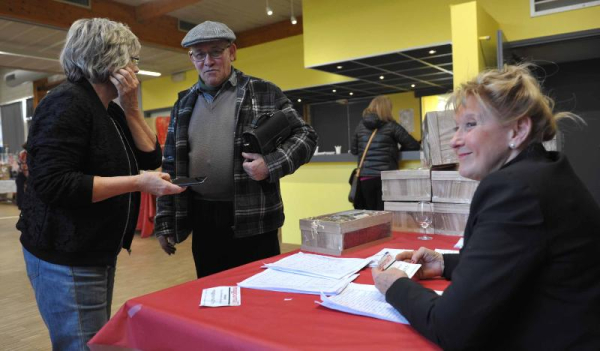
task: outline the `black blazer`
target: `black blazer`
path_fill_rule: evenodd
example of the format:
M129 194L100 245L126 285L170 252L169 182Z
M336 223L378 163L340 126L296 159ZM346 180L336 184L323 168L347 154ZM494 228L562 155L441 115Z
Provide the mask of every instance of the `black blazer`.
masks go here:
M386 294L386 299L405 316L417 331L447 350L567 350L600 350L600 208L573 170L565 157L555 152L546 152L541 144L534 144L500 169L482 180L474 196L464 236L464 246L459 255L444 255L444 276L452 282L441 297L413 281L403 278L395 282Z

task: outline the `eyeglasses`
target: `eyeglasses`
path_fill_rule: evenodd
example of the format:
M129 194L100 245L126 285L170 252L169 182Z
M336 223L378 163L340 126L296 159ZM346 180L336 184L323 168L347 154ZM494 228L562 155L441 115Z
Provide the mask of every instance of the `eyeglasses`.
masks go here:
M140 59L140 57L138 56L133 56L132 55L131 60L134 65L139 65Z
M202 52L194 52L190 49L189 54L192 60L196 62L202 62L207 58L205 57L209 56L213 59L218 59L222 57L225 50L229 48L232 45L230 44L223 48L210 50L208 53Z

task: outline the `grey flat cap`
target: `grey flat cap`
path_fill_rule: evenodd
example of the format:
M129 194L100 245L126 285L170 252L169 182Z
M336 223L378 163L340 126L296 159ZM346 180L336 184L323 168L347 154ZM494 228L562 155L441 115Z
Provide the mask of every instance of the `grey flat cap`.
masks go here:
M217 40L223 40L234 41L236 37L232 30L224 24L219 22L206 21L196 26L188 32L182 41L181 45L184 47L189 47L196 44L206 42Z

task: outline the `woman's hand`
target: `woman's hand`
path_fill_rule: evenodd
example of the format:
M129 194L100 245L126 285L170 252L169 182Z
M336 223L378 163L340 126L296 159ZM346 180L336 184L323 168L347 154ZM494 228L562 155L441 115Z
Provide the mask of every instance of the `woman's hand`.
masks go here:
M444 264L442 254L424 247L422 247L416 251L403 251L396 256L396 260L400 261L404 261L416 264L420 264L422 265L415 275L420 279L427 279L440 276L443 274Z
M139 111L138 94L139 81L134 71L131 67L127 66L116 71L109 78L110 80L117 89L119 101L121 106L126 113L133 111Z
M186 188L175 185L171 183L169 174L161 172L147 172L149 171L141 173L138 177L137 182L139 190L145 192L158 196L176 194L183 192Z
M375 283L376 288L385 296L387 291L395 281L401 278L408 278L407 274L403 271L395 268L390 268L385 271L377 267L372 269L372 273L373 279Z

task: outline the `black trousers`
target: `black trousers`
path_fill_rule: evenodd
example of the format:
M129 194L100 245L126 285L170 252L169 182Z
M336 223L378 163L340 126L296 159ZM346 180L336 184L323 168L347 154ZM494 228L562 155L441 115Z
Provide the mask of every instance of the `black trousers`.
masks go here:
M380 177L363 180L359 180L359 184L356 197L354 204L354 209L379 210L384 210L384 203L382 199L382 182Z
M232 228L234 221L234 211L233 202L210 201L194 199L192 212L193 216L192 250L198 278L216 273L251 262L280 254L280 247L276 230L244 238L235 238Z

